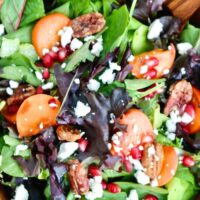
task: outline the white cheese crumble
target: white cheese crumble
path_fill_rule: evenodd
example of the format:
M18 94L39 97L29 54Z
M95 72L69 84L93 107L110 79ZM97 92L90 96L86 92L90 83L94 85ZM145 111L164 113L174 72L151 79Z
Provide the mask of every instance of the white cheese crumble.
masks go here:
M14 89L17 88L18 88L19 84L17 81L11 80L9 82L10 88Z
M109 66L111 70L112 68L113 72L114 70L119 71L121 70L121 66L114 62L109 62Z
M94 200L98 198L101 198L103 195L103 189L101 181L102 183L102 177L100 176L96 176L93 178L89 179L89 181L90 191L85 194L85 198L88 200Z
M15 195L13 200L28 200L29 196L28 192L22 183L21 185L17 186L15 191Z
M192 45L190 43L186 42L182 43L177 44L177 49L179 54L182 55L187 54L188 51L192 49Z
M44 55L48 53L49 53L49 49L45 48L43 49L42 50L42 55Z
M99 57L101 52L102 52L103 48L103 47L102 43L96 42L92 47L92 48L91 52L94 56Z
M73 30L72 27L64 27L63 32L61 32L61 45L63 48L67 46L65 45L67 45L71 42L73 34Z
M186 70L183 66L181 69L181 74L184 75L186 74Z
M38 80L43 81L43 78L42 73L41 73L38 71L36 71L35 74Z
M76 38L74 38L71 42L70 47L72 51L74 51L81 48L83 46L83 42L79 40Z
M84 102L78 101L75 108L74 109L75 115L78 117L83 117L87 115L91 110L91 109L88 105L83 103Z
M153 187L157 187L158 185L158 181L159 180L155 179L153 180L152 180L150 184L152 188Z
M62 70L63 69L68 65L66 63L62 63L61 66Z
M147 73L148 69L148 66L146 65L144 65L140 67L140 74L144 74Z
M14 154L15 156L20 155L20 151L24 151L28 149L28 146L24 144L19 144L18 146L17 144Z
M149 184L150 183L150 179L149 176L147 176L144 172L140 171L137 171L134 176L135 176L135 177L137 180L137 182L143 185Z
M135 58L133 55L131 55L129 56L127 61L129 62L133 62Z
M2 36L5 32L5 28L3 24L0 24L0 36Z
M94 39L96 37L92 35L91 35L86 37L85 36L84 41L87 42Z
M80 80L81 79L77 78L74 80L75 84L80 84Z
M193 119L188 113L184 112L181 118L181 121L184 123L188 124L192 122L193 120Z
M170 119L166 121L166 126L168 131L171 132L175 132L176 130L176 122L175 122L171 119Z
M52 48L53 53L54 52L58 52L59 50L59 48L55 46L53 47Z
M13 89L12 89L9 87L6 88L6 93L11 96L12 96L14 92Z
M49 82L47 83L43 85L42 84L42 89L45 90L49 90L53 88L54 86L53 82Z
M112 69L108 68L110 69L106 69L103 73L104 74L101 74L99 78L103 83L104 84L110 84L114 81L115 77L116 74L114 73Z
M128 159L131 163L132 164L134 165L134 169L136 170L140 170L141 171L142 170L143 172L144 169L141 163L138 159L133 159L132 156L129 156Z
M87 88L91 91L96 91L94 92L98 91L99 87L100 89L100 84L97 80L93 79L90 79L87 85Z
M159 21L161 20L157 19L153 21L154 22L150 24L152 25L150 25L147 37L149 40L158 38L163 30L163 24Z
M62 143L60 146L59 151L57 156L58 160L63 161L70 157L79 147L78 143L74 142L65 142L67 143Z
M125 199L128 200L139 200L138 194L136 190L132 189L134 190L131 190L129 196Z

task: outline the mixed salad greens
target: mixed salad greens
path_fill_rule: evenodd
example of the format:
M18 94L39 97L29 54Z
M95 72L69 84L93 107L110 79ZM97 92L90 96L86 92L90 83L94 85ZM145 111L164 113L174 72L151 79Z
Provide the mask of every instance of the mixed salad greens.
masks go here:
M29 200L38 200L51 199L58 200L93 199L110 200L191 200L200 198L200 53L200 28L194 26L188 22L185 26L164 7L164 0L135 0L131 1L117 0L6 0L1 1L0 20L0 150L0 199Z

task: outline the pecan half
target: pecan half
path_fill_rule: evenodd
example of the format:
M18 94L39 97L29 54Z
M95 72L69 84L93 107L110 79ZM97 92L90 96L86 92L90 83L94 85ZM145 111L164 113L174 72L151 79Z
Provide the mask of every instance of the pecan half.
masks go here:
M68 175L71 188L73 192L73 193L77 194L82 195L88 192L89 190L89 180L87 175L87 171L80 162L76 159L72 160L71 159L68 163Z
M144 145L144 147L143 156L141 161L143 166L146 170L145 173L152 179L153 179L157 178L161 171L163 163L164 155L163 148L161 144L157 143L153 144L152 143L148 143Z
M33 86L27 85L22 85L20 86L16 89L15 90L13 95L7 99L7 103L8 107L9 105L18 104L18 105L22 103L25 99L35 94L36 92L35 88Z
M77 38L83 38L90 35L100 32L104 27L106 22L102 14L98 13L90 13L78 17L72 20L72 28L74 32L73 36Z
M57 135L59 140L63 140L71 142L73 142L81 138L81 135L79 130L78 129L74 129L72 126L66 125L60 125L56 130Z
M192 100L192 93L193 95L192 89L192 85L188 82L186 80L182 80L178 82L170 87L170 96L164 109L164 113L165 115L169 115L170 113L174 108L174 107L178 107L177 108L180 112L180 114L183 107L183 106Z

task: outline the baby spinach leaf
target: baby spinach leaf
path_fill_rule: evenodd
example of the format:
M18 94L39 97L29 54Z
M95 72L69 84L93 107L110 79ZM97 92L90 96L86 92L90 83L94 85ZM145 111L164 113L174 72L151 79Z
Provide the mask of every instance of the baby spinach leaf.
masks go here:
M25 7L27 1L25 0L5 0L1 9L1 18L3 25L4 25L7 32L11 32L17 30L20 24Z
M103 172L103 176L105 179L112 178L121 177L130 176L130 173L129 173L125 171L118 172L114 170L110 169L105 169Z
M20 144L20 141L17 139L8 135L5 135L3 138L5 142L5 144L9 145L10 146L14 146L14 147Z
M19 166L18 164L12 157L14 153L15 148L7 147L9 146L4 146L2 149L1 153L2 159L1 166L0 164L0 169L5 173L11 176L16 177L24 177L24 174L22 170Z
M157 187L146 186L139 184L127 182L115 182L121 187L122 191L126 191L127 192L133 189L135 189L137 191L139 198L139 199L143 199L147 194L152 194L156 196L159 200L167 200L168 191L166 189Z
M108 16L107 24L108 28L103 35L104 42L104 46L103 55L108 54L106 53L111 52L117 47L119 47L122 41L123 35L125 34L129 21L129 14L128 10L126 6L122 6L120 9L116 10L115 9L109 18Z
M185 28L181 34L181 41L186 42L187 42L191 43L193 47L197 50L198 53L200 53L200 28L197 28L192 25L188 24L186 28Z
M124 192L116 193L118 194L107 192L108 191L104 191L103 196L104 197L98 198L96 199L99 200L117 200L115 199L120 200L126 200L127 196L128 195Z
M42 17L45 15L44 5L42 0L27 0L27 1L23 14L20 25L20 27L22 27Z
M31 68L28 68L24 66L5 66L0 69L0 77L5 79L19 81L23 81L29 83L34 86L39 86L41 83L41 81L32 73Z

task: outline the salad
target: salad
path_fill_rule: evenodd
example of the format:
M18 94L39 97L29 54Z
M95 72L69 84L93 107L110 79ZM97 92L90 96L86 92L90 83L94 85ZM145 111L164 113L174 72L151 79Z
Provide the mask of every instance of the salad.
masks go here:
M135 0L131 1L103 0L2 0L1 4L0 19L0 150L0 199L28 200L73 200L77 199L88 200L194 200L200 199L200 54L200 29L189 22L183 24L181 19L174 17L165 6L163 0Z

